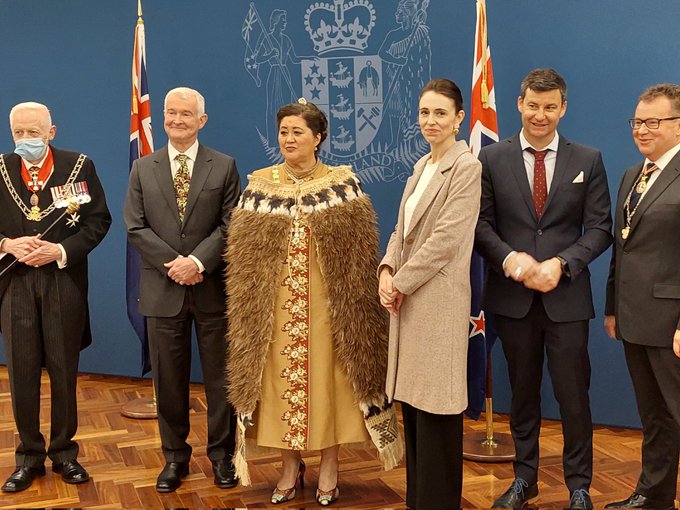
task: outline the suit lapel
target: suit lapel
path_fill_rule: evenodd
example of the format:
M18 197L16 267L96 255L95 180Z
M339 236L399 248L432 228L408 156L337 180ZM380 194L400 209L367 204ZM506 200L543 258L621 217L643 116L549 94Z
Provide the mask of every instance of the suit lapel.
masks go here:
M560 136L555 167L549 193L544 206L543 217L549 208L551 201L555 195L559 193L559 189L567 168L572 152L571 142ZM532 198L532 205L533 203L533 196Z
M192 174L185 212L184 223L186 224L192 212L209 174L212 169L212 158L204 148L202 145L199 145L196 160L193 167Z
M629 239L646 211L659 197L666 189L680 174L680 154L677 154L663 170L646 194L640 200L639 205L631 221L631 229L629 235ZM630 191L630 186L627 190ZM632 181L630 185L632 186Z
M178 225L180 225L179 218L179 214L172 176L168 153L167 146L157 152L154 161L154 166L153 170L161 193L166 201L169 208L173 211L173 215Z
M526 167L524 162L522 149L518 134L514 138L509 141L511 153L509 161L511 171L515 178L521 194L525 201L530 213L535 221L538 221L535 210L533 198L527 175Z
M404 223L405 205L408 199L413 193L423 171L426 163L430 156L429 152L427 155L422 158L415 164L413 173L406 182L400 205L399 214L399 222L402 230L397 232L401 241L405 237L405 232L403 231Z

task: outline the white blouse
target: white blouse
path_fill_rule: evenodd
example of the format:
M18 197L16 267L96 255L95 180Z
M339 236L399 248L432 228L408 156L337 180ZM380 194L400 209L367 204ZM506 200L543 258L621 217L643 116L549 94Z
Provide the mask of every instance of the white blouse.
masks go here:
M437 170L439 163L430 163L428 162L425 167L417 184L413 192L406 202L404 208L404 227L403 234L405 238L408 231L413 213L425 190L430 182L432 177Z

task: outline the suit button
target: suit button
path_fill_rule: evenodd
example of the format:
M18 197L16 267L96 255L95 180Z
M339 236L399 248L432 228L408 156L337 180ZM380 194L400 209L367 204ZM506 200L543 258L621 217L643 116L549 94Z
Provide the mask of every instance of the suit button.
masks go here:
M543 233L542 229L538 229L536 233L537 233L537 235L541 236Z
M181 234L181 238L183 239L186 238L186 234Z
M412 245L414 241L413 238L407 238L406 240L406 244L411 245Z

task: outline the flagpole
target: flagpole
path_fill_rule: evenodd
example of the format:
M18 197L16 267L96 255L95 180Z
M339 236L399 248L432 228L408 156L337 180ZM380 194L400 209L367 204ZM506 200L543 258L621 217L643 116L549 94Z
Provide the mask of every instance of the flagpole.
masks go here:
M157 418L157 407L155 386L152 378L152 397L144 396L139 397L124 404L121 408L121 414L126 417L136 419L153 419ZM137 30L143 30L142 7L141 0L138 0L138 15L137 26L135 30L135 39L133 53L133 73L132 114L138 114L137 97L135 93L136 84L135 79L136 53L139 48L137 48ZM141 150L141 138L140 140L140 152ZM140 395L144 390L140 390Z
M473 99L475 90L479 81L479 100L471 105L470 125L472 150L476 156L481 148L477 141L477 136L473 136L473 131L477 129L481 132L481 125L488 130L495 131L495 140L498 140L497 122L495 114L495 101L491 95L493 85L488 40L486 10L485 0L476 0L477 8L477 21L473 70ZM463 457L468 460L480 462L506 462L514 460L515 456L514 444L510 435L503 433L495 433L493 418L493 381L492 358L492 345L488 345L486 354L485 425L485 430L465 434L463 441ZM492 113L493 126L484 124L489 118ZM481 66L478 79L475 79L478 64ZM480 135L480 144L482 139Z

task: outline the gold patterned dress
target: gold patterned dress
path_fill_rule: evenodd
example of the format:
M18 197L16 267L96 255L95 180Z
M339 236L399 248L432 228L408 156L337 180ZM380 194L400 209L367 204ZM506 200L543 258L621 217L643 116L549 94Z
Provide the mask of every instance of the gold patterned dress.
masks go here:
M370 439L348 378L337 359L332 340L326 284L318 261L316 241L305 217L302 213L293 221L289 234L287 257L281 261L274 310L273 337L267 351L262 378L261 399L253 416L254 424L245 434L260 446L296 450L319 450L339 444L364 443ZM257 171L254 175L281 185L281 195L301 196L313 180L323 178L330 170L326 165L319 165L309 180L296 183L288 176L283 165Z

